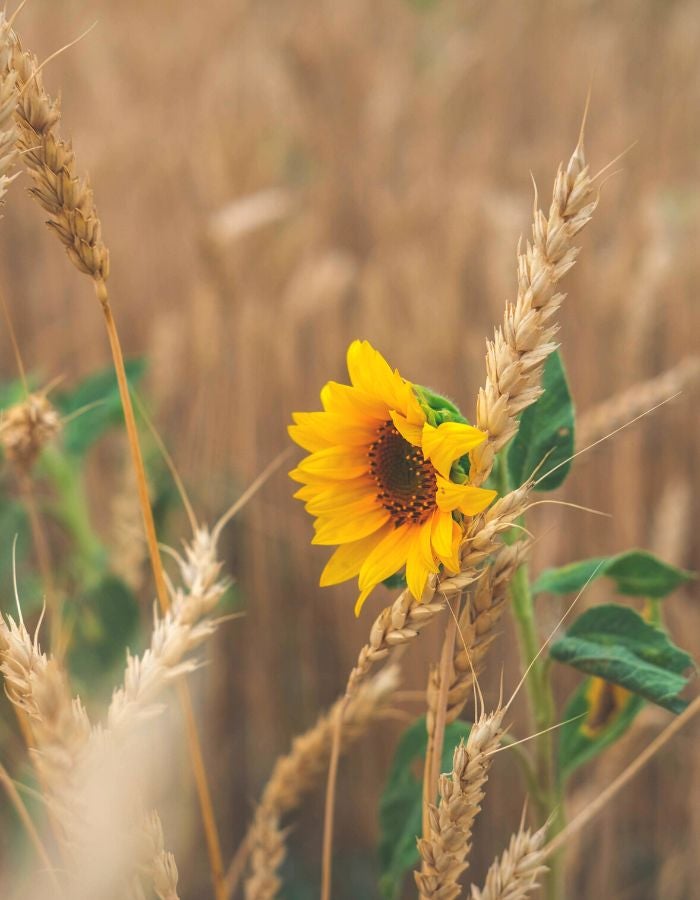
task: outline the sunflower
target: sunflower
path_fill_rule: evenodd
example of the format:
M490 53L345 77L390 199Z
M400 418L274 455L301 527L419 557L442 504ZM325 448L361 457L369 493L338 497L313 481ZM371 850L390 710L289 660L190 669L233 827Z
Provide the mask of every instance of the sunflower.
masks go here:
M321 391L322 411L293 414L294 424L288 427L292 439L309 453L289 475L303 486L293 495L305 502L305 508L315 519L313 544L338 545L321 574L320 584L325 587L358 577L360 593L354 610L357 616L370 592L383 581L404 569L407 584L416 601L422 598L429 575L438 571L440 566L453 573L459 570L459 546L463 535L465 518L485 510L497 492L470 485L467 476L467 453L486 439L485 433L469 425L449 401L402 378L367 341L354 341L348 349L347 362L351 385L328 382Z

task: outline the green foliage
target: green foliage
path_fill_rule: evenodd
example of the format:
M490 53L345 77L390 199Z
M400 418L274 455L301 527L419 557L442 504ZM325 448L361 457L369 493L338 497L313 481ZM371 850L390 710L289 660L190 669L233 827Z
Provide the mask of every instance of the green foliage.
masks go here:
M542 385L544 392L537 401L523 412L518 431L507 451L507 463L510 483L515 486L521 485L543 464L542 473L550 472L535 488L539 491L549 491L561 486L571 467L570 457L574 454L574 408L562 359L559 353L555 351L548 359L544 367Z
M424 386L414 385L413 388L420 405L427 418L428 423L436 427L445 422L451 422L468 423L457 406L446 397Z
M72 638L68 661L70 671L79 682L94 689L94 682L101 679L118 663L122 664L127 645L135 638L139 621L139 609L137 599L125 583L115 576L107 574L100 584L86 592L69 612Z
M629 693L621 706L614 696L607 709L594 710L591 696L594 678L586 678L572 695L561 717L564 723L559 730L559 769L563 777L567 777L577 768L597 755L606 747L614 742L626 732L643 706L645 701L637 695ZM609 697L613 690L612 686L606 683L606 693ZM595 720L596 714L602 718L599 724Z
M419 859L416 841L422 830L422 773L427 741L425 717L421 717L406 730L400 739L389 776L380 800L379 812L380 832L379 853L381 872L380 884L382 895L387 900L395 900L400 894L405 873L416 865ZM469 723L457 720L446 727L441 766L441 771L451 770L453 751L460 741L467 738L471 727Z
M686 679L682 674L693 665L692 657L673 644L663 631L647 622L631 608L613 604L594 607L584 613L570 628L565 636L551 646L552 657L590 675L596 675L676 713L680 712L687 704L678 695L685 687Z
M599 557L575 562L560 568L545 570L532 586L533 593L565 594L579 592L589 580L605 576L611 578L620 594L643 597L662 598L684 583L696 577L693 573L677 568L660 560L651 553L641 550L633 550L610 557Z
M55 403L64 418L84 410L65 426L63 434L63 445L67 453L81 458L87 451L110 427L120 424L123 420L123 416L117 381L113 368L110 367L85 379L74 389L56 396ZM137 383L142 377L146 368L146 361L141 358L128 360L125 365L127 376L130 384Z
M23 383L19 380L0 384L0 409L5 409L21 401L25 396L25 391Z

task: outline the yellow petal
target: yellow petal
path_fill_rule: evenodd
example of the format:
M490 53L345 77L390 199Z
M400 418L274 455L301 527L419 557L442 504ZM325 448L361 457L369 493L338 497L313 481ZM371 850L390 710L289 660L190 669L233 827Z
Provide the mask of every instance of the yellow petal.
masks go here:
M394 409L405 414L408 408L409 396L413 392L409 384L401 377L397 371L393 371L381 354L367 341L355 340L348 349L347 356L348 371L353 385L371 396L384 401L389 409Z
M308 486L300 490L311 490L313 494L298 498L306 501L306 511L315 516L331 515L349 504L364 500L371 506L371 501L376 500L376 488L374 484L364 477L343 482L337 482L324 489L318 485ZM295 496L301 493L299 490Z
M367 598L373 589L375 585L369 587L362 590L355 604L354 611L355 617L359 617L363 606Z
M396 429L406 441L415 446L421 446L422 438L423 423L419 424L411 424L408 419L395 411L391 411L390 415Z
M297 470L309 475L330 479L348 480L364 474L369 469L369 459L365 453L342 447L329 447L315 452L306 457L299 463Z
M450 471L453 462L470 450L482 443L486 438L486 434L478 429L462 423L450 422L444 422L436 428L427 423L423 426L422 445L425 456L430 459L436 469L445 479L449 479Z
M364 561L369 553L384 536L388 531L388 527L360 540L345 544L338 547L331 556L321 574L320 583L322 587L337 584L357 576Z
M374 420L364 418L359 422L337 415L324 412L313 412L309 413L293 413L295 424L288 427L288 432L294 441L311 452L331 446L368 446L373 439L376 428Z
M354 387L332 381L326 384L321 392L321 401L325 411L359 424L366 422L387 421L387 404Z
M497 494L496 491L476 487L469 484L456 484L438 475L437 480L437 487L436 502L439 509L445 512L451 512L458 509L466 515L472 516L482 511L490 504Z
M316 545L327 545L342 544L356 541L375 532L389 521L390 513L385 509L381 507L359 514L325 519L318 519L314 524L316 531L312 543Z
M361 569L359 576L359 585L362 590L373 587L395 573L405 565L410 544L411 533L416 528L412 524L406 523L389 532L367 557Z
M419 545L421 554L421 558L424 566L432 571L437 571L438 568L432 546L432 515L420 526L420 538Z
M434 552L441 560L448 559L452 556L452 526L453 520L450 513L443 512L436 510L433 515L431 541Z
M433 572L437 571L437 566L433 565L429 567L425 565L421 548L421 542L423 529L422 526L420 530L415 536L409 551L406 564L406 578L408 586L415 599L421 601L425 589L429 574Z

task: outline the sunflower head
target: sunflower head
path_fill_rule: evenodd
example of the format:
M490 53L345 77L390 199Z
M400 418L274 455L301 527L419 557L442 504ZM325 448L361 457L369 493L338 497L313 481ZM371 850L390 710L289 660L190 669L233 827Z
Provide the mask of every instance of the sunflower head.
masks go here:
M292 439L309 453L289 475L303 486L295 493L315 519L313 544L337 546L322 573L320 582L323 587L358 577L360 593L355 607L356 615L375 586L403 569L412 596L421 601L429 575L443 566L452 573L459 569L459 547L464 531L464 520L486 509L497 493L468 483L464 455L484 441L487 435L466 423L456 407L437 394L404 380L367 341L354 341L346 354L351 385L328 382L321 391L322 412L295 413L289 431Z

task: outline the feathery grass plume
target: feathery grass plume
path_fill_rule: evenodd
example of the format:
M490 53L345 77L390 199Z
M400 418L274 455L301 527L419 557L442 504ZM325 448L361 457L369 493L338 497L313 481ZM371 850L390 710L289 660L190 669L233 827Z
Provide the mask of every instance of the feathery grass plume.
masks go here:
M141 830L142 836L143 861L140 867L141 875L149 882L152 889L159 900L179 900L177 889L178 881L178 871L175 859L172 853L165 850L163 830L160 818L156 810L152 810L143 820Z
M161 710L157 701L161 691L179 677L197 668L197 662L188 657L192 651L214 633L219 621L211 616L228 586L227 579L220 577L222 564L217 558L216 540L207 527L199 527L191 541L185 545L184 555L173 554L178 562L181 584L171 591L172 601L170 608L161 616L154 610L154 623L150 646L139 658L128 654L124 682L113 694L107 717L107 727L113 734L126 733L135 722L153 717Z
M60 239L70 259L80 271L102 281L107 279L109 272L109 253L102 240L101 225L94 203L92 190L87 179L78 177L72 146L58 135L60 110L58 101L51 98L44 88L42 75L36 57L23 49L16 34L10 31L12 45L8 61L10 73L15 76L19 93L16 116L18 134L17 147L34 183L30 193L51 217L47 223Z
M512 836L509 845L500 858L496 859L488 871L485 883L481 890L472 884L470 900L522 900L538 887L537 879L548 869L545 863L546 853L543 847L546 835L546 826L533 833L522 825L518 832Z
M298 806L303 796L322 780L327 768L331 751L335 722L346 698L341 698L308 732L294 739L290 752L277 761L262 795L246 841L251 857L250 874L245 884L246 900L265 900L276 896L280 884L277 872L285 856L284 840L280 827L281 818ZM362 736L381 713L399 681L399 669L391 665L360 687L345 708L343 723L343 748L347 747ZM234 886L229 880L227 887L230 893Z
M493 341L488 341L486 359L487 378L477 398L476 426L488 434L487 440L471 451L470 478L474 484L482 484L490 473L496 455L517 432L517 415L541 395L540 381L545 360L557 348L554 340L558 327L552 320L565 297L563 293L554 293L554 287L575 263L578 251L571 241L591 218L598 202L584 154L582 134L566 168L560 165L556 178L548 217L535 205L532 238L518 254L518 290L515 304L507 304L502 327L496 329Z
M604 437L631 420L644 413L688 387L695 384L700 378L700 356L692 355L685 358L675 366L650 379L636 383L629 388L614 395L585 413L580 418L576 428L577 445L582 448Z
M5 690L10 701L29 717L36 746L31 751L52 815L59 828L59 837L64 849L70 852L80 838L80 817L74 800L80 793L80 767L84 758L91 727L86 711L78 698L73 698L65 675L56 661L47 657L40 649L37 638L32 639L21 619L17 622L11 617L0 617L0 668L5 680Z
M31 393L24 400L5 410L0 418L0 443L8 460L21 472L29 472L44 446L57 435L61 428L61 420L58 412L43 393Z
M500 708L492 713L482 714L472 727L467 742L461 742L454 752L452 773L441 775L439 782L439 806L430 805L430 837L418 840L418 848L423 862L422 871L414 873L421 899L452 900L462 892L458 880L468 866L472 830L475 819L480 810L491 763L491 755L498 747L503 731L502 722L505 710Z
M404 590L392 604L382 610L370 629L369 640L361 649L355 666L349 676L346 693L351 696L375 663L387 657L393 647L408 643L445 608L445 597L457 594L480 577L480 565L500 547L500 535L509 529L525 509L531 485L528 483L500 498L488 509L474 518L468 528L460 549L460 572L454 576L444 572L430 578L421 602L417 601L409 590Z
M17 137L17 130L13 120L17 104L17 74L9 68L9 61L12 50L12 42L11 29L4 12L0 11L0 208L4 205L9 184L16 178L18 174L8 175L16 161L18 154L16 147Z

